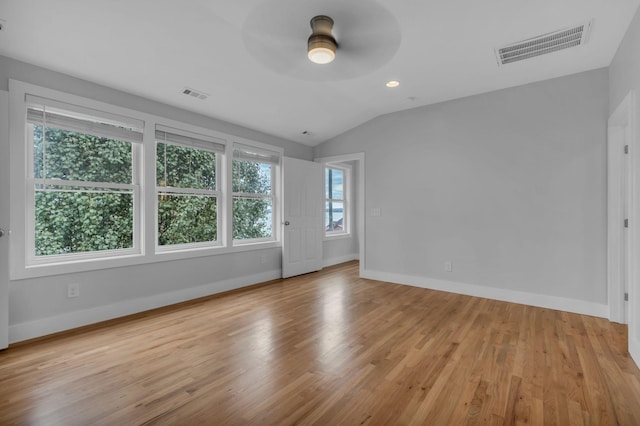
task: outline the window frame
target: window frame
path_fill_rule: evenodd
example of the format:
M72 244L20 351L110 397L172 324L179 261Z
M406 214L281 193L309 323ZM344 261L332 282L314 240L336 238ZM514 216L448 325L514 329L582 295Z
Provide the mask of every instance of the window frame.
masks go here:
M223 218L221 214L221 210L223 203L223 198L221 172L227 144L225 140L208 134L197 133L156 123L155 128L156 132L160 130L169 131L205 142L210 142L224 146L222 151L219 150L185 146L186 144L173 143L159 140L154 134L154 181L154 220L155 224L154 229L155 253L167 253L206 248L215 248L223 246L222 230L223 226ZM158 198L161 192L167 192L180 195L200 195L216 197L216 240L212 241L188 243L165 245L159 245L159 237ZM157 147L158 143L163 143L211 152L215 153L215 190L201 190L193 188L161 187L157 185Z
M28 122L26 115L29 105L36 105L35 101L29 100L30 94L26 94L24 100L25 119L23 124L25 137L26 164L25 189L25 239L24 262L26 267L33 267L107 259L123 256L137 255L141 253L141 240L139 231L141 224L141 186L140 179L142 143L118 139L119 141L129 143L131 147L131 184L101 182L77 181L58 179L36 178L34 170L34 124ZM120 249L100 250L72 253L39 256L35 255L36 231L36 184L66 187L103 188L112 190L116 192L120 190L131 191L132 197L132 247ZM45 105L74 114L82 115L100 120L105 123L114 122L114 112L58 100L42 99ZM120 116L125 121L137 121L141 132L144 132L144 121L128 116ZM88 131L82 134L97 136ZM83 133L75 130L60 128L78 133Z
M140 252L140 234L138 230L140 226L140 185L135 178L138 172L136 165L139 157L139 148L132 144L132 184L124 184L101 182L58 180L53 181L45 178L34 178L34 172L33 161L29 162L27 166L29 175L26 179L27 186L26 191L27 201L25 218L26 222L26 243L28 249L25 254L27 264L33 266L64 262L97 259L114 256L136 254ZM36 197L37 191L35 187L37 184L64 187L103 188L117 193L121 190L131 192L133 205L132 222L132 248L89 251L84 252L39 256L35 255L36 223ZM33 159L33 132L27 130L28 156ZM58 192L65 192L63 189Z
M16 80L9 78L9 114L10 174L13 178L10 183L10 221L9 242L11 254L9 275L11 280L16 280L161 262L281 247L281 208L282 178L281 160L284 152L283 148L227 134L207 127L203 127L136 110L130 109ZM27 257L29 246L27 238L28 226L26 216L30 213L28 203L28 163L34 159L28 155L26 116L27 94L62 103L99 111L107 116L126 117L144 123L142 143L136 145L132 154L137 164L134 178L139 187L136 216L134 220L134 237L139 241L134 250L99 252L99 256L95 257L81 252L71 259L66 255L37 264L29 263ZM225 142L225 150L216 156L217 168L216 177L220 194L218 201L218 244L201 246L197 243L185 244L182 248L171 244L166 250L156 247L157 237L156 145L155 130L157 124L218 139ZM272 237L266 239L232 241L232 171L233 149L235 143L270 151L276 154L281 162L272 169Z
M323 219L323 239L328 240L344 238L349 238L352 236L351 211L351 206L352 168L350 165L341 163L324 163L323 189L324 199L323 204L325 213L326 215L326 206L328 202L341 202L343 205L343 231L327 231L325 222ZM343 172L343 199L333 199L327 197L326 176L326 172L328 169L339 170Z
M281 185L280 180L283 151L272 146L246 140L240 140L236 139L233 144L229 158L229 167L230 175L229 180L230 200L229 204L231 213L228 217L230 222L230 231L229 236L232 246L237 247L245 246L249 247L252 245L280 241L280 221L281 214L280 197ZM243 239L234 239L233 234L233 200L236 198L261 199L270 199L272 212L272 232L271 237ZM271 194L264 194L237 192L233 191L233 160L252 162L260 164L271 164ZM257 151L279 157L277 161L271 162L267 161L263 163L247 159L235 158L233 151L245 148L255 148Z

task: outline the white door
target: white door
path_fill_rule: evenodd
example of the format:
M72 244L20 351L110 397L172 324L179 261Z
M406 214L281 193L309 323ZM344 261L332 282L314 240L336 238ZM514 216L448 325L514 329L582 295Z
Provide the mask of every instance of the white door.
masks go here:
M9 296L9 249L8 245L9 213L9 152L8 121L8 92L0 91L0 234L4 234L0 238L0 349L4 349L8 346Z
M285 157L283 161L283 184L284 188L283 227L283 249L282 262L283 278L294 276L315 271L322 269L322 239L323 233L322 204L323 198L322 189L323 169L321 164L313 162Z

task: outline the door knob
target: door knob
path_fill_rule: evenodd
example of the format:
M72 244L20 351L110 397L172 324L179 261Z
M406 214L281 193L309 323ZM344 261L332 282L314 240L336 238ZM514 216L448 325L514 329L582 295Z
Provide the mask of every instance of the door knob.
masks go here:
M285 221L284 224L285 226L289 226L290 224L290 222L289 221Z
M6 231L2 228L0 228L0 238L1 238L5 235Z

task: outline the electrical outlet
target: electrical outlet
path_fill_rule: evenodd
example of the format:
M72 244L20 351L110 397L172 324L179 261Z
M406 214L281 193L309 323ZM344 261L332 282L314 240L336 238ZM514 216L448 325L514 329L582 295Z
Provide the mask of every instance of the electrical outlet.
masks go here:
M450 261L446 261L444 264L444 270L447 272L452 272L453 270L453 263Z
M260 264L266 264L266 255L261 255L260 258Z
M75 298L79 297L79 284L77 283L71 283L73 284L68 284L67 289L67 297L70 298Z

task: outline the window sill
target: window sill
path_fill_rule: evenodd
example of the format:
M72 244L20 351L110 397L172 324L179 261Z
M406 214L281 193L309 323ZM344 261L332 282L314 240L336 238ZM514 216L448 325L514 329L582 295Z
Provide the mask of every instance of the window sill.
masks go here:
M340 233L342 234L325 235L324 234L323 241L328 241L335 240L352 238L354 236L350 233Z

